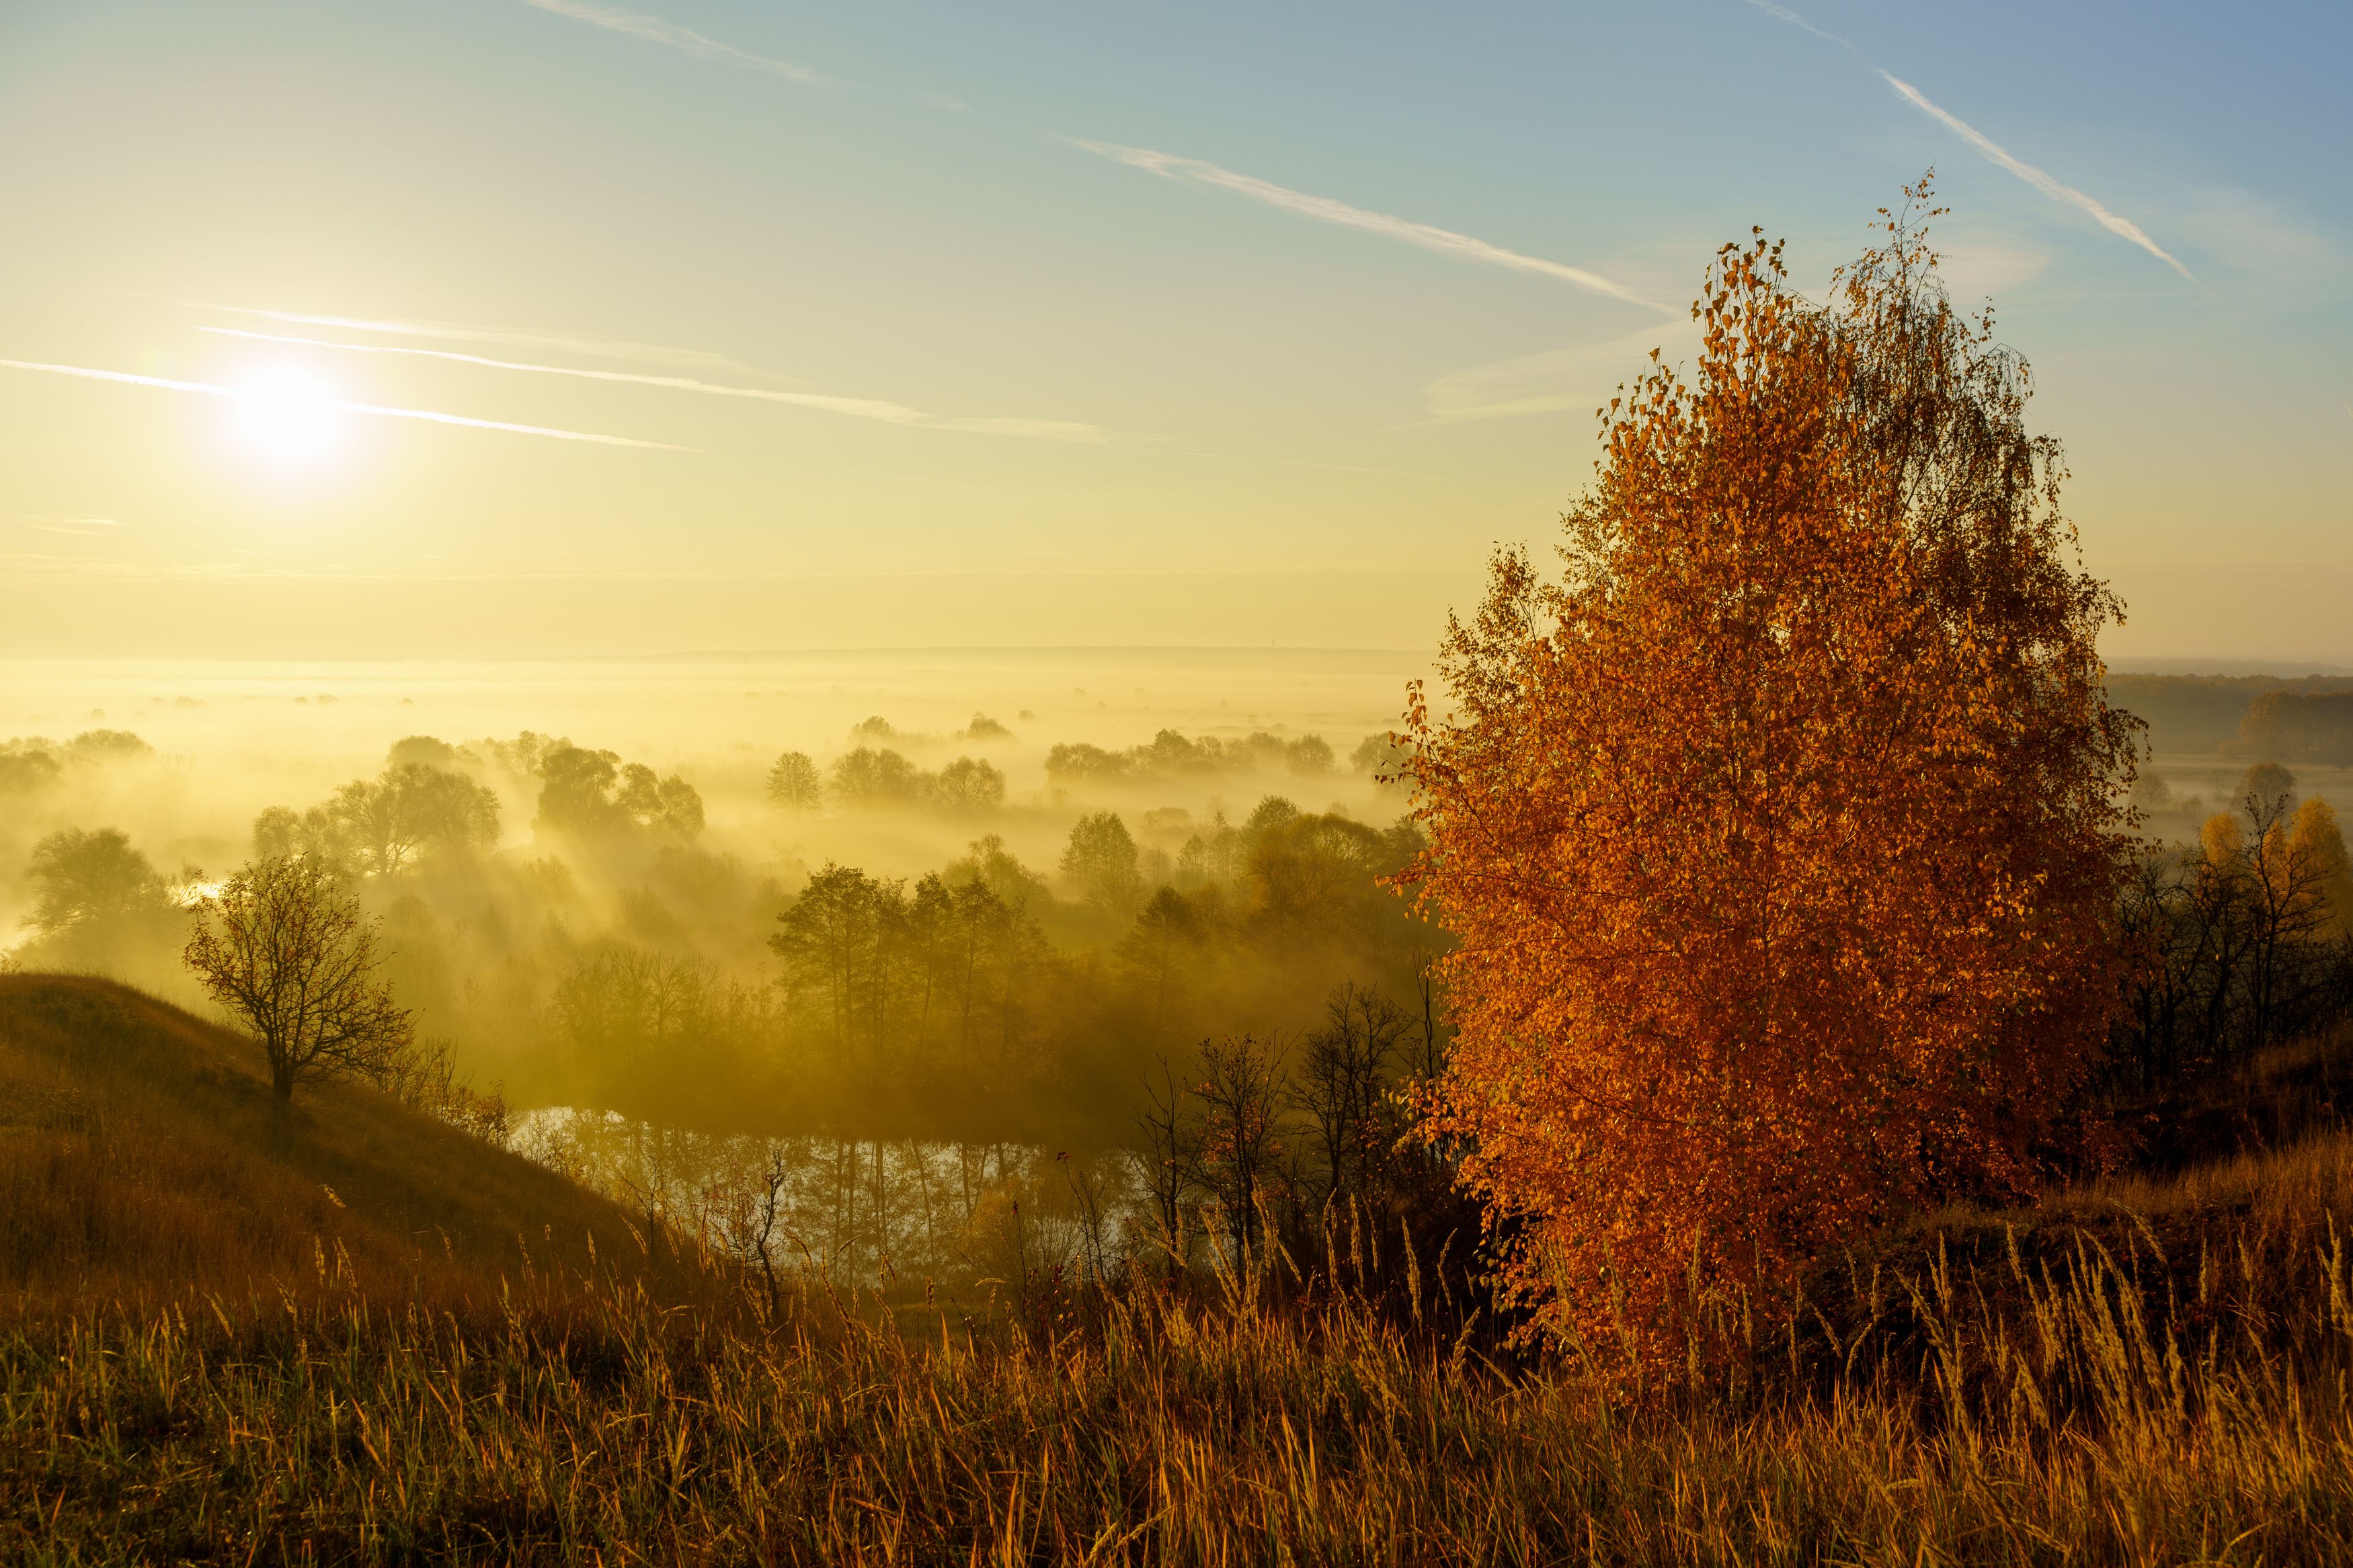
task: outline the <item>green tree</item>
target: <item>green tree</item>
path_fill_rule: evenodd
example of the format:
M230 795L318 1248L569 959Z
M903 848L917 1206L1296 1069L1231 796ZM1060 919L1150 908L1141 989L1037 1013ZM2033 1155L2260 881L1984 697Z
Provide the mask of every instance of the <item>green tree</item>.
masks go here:
M1101 910L1121 912L1134 909L1142 893L1138 847L1118 814L1106 811L1083 816L1072 829L1060 864L1060 874L1084 901Z
M1165 1022L1171 994L1181 985L1186 960L1202 945L1209 932L1195 905L1173 887L1162 886L1150 896L1118 951L1149 999L1147 1012L1155 1030Z
M46 836L35 845L26 873L36 893L31 925L47 938L88 934L175 910L166 881L120 829L101 828L93 830L66 829Z
M0 796L30 795L46 790L57 783L62 772L59 763L46 747L12 742L0 746Z
M810 757L802 752L781 752L767 775L766 798L775 805L790 811L811 812L818 810L823 797L819 770Z
M700 837L705 826L705 812L700 795L677 773L659 778L651 767L632 763L622 768L614 803L636 827L684 843Z
M685 842L699 837L706 823L700 794L676 773L662 777L642 763L621 764L618 755L609 751L592 751L558 742L539 753L536 769L542 781L538 825L591 842L643 831Z
M1015 738L1013 731L1003 724L982 712L976 711L958 738L967 742L1012 742Z
M1303 777L1316 777L1332 773L1335 765L1335 752L1327 742L1318 735L1307 735L1285 743L1283 750L1284 763L1289 772Z
M1409 768L1412 753L1392 732L1382 731L1366 736L1352 752L1350 761L1352 771L1360 776L1367 777L1385 788L1410 787Z
M837 759L831 767L830 788L836 801L846 805L868 807L913 805L927 792L925 776L905 757L895 751L860 746Z
M769 937L769 946L784 963L788 984L800 994L818 999L827 1020L838 1066L847 1062L854 1046L871 1043L882 963L882 926L886 907L895 900L895 889L859 869L829 862L813 877L792 906L776 918L780 929Z
M67 761L87 763L102 763L128 761L153 755L153 746L133 732L116 730L92 730L77 734L65 747Z
M499 806L495 794L461 774L411 762L392 765L375 781L355 781L343 786L326 805L331 841L347 847L363 873L392 876L427 854L471 855L489 848L498 837Z
M537 821L539 827L586 839L609 835L621 829L627 818L612 798L618 781L619 756L609 751L591 751L565 742L552 745L537 757L535 770L541 781Z
M954 813L973 814L995 810L1004 805L1007 788L1004 774L987 761L963 756L941 770L933 789L940 806Z

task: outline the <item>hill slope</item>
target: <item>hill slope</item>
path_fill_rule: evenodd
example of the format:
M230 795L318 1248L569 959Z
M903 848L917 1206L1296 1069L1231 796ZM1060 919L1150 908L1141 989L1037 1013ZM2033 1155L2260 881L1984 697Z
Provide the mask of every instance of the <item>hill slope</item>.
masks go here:
M577 1270L595 1255L610 1263L641 1253L621 1209L526 1160L474 1140L358 1083L305 1087L290 1106L272 1097L258 1046L133 989L93 977L0 974L0 1310L206 1293L273 1299L283 1289L301 1291L340 1271L375 1300L494 1300L501 1280L559 1262Z

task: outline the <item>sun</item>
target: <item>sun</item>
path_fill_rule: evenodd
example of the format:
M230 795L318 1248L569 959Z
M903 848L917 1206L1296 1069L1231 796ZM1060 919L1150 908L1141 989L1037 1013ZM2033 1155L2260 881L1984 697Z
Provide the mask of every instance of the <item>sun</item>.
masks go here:
M340 405L326 386L301 371L278 367L249 377L237 388L237 425L247 441L273 458L288 462L308 461L322 457L332 447L338 431Z

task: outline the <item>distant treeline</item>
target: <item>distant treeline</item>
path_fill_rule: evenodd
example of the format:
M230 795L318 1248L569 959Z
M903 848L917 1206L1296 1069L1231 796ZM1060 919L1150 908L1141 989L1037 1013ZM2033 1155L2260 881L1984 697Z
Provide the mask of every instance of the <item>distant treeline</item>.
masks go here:
M2301 678L2111 674L2106 684L2109 700L2147 721L2149 744L2159 753L2225 755L2256 761L2353 765L2353 678L2316 676Z
M1189 738L1172 729L1163 729L1149 742L1117 751L1082 742L1056 744L1045 759L1048 774L1058 784L1146 783L1223 773L1283 770L1296 776L1310 778L1331 773L1335 766L1335 752L1321 736L1311 734L1287 740L1265 731L1230 741L1207 735ZM1355 760L1359 771L1366 771L1383 737L1368 737Z
M62 743L42 736L15 737L0 742L0 795L28 795L59 782L70 766L95 764L150 755L153 749L140 736L129 731L100 729L85 731Z
M394 743L375 775L353 779L315 802L269 806L250 827L254 863L296 859L328 866L381 923L386 978L423 1034L527 1102L598 1106L696 1122L995 1139L1054 1136L1080 1146L1125 1140L1143 1079L1167 1060L1182 1074L1202 1042L1232 1031L1290 1037L1320 1016L1335 986L1399 1007L1420 998L1428 961L1445 941L1382 884L1422 847L1410 823L1372 824L1266 794L1244 817L1173 808L1080 811L1054 863L1028 867L978 821L967 853L911 878L828 859L798 889L708 841L703 798L684 777L565 737L529 732L458 745L420 734ZM171 990L194 907L236 868L158 868L120 828L58 827L29 847L30 938L10 956L29 968L104 971ZM1006 809L1003 774L977 757L923 770L891 749L860 743L823 771L802 752L779 757L768 792L779 809L856 808L867 827L946 810L976 816ZM151 753L134 736L98 731L62 744L35 740L0 750L0 790L62 791L76 772ZM1224 746L1168 734L1137 752L1244 767L1295 765L1309 778L1337 773L1330 748L1315 738ZM1387 736L1357 748L1367 771L1390 762ZM502 803L529 826L502 848ZM905 739L871 722L854 740Z

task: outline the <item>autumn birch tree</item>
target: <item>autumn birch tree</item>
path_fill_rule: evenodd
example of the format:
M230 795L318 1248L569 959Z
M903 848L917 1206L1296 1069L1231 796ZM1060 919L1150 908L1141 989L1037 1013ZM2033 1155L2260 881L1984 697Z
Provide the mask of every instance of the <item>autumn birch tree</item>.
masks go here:
M1810 1255L1893 1215L1960 1193L2018 1194L2036 1183L2038 1142L2097 1052L2120 999L2109 918L2129 863L2130 720L2105 706L2094 637L2119 606L2078 564L2073 532L2059 513L2060 448L2025 426L2028 368L1945 299L1918 221L1926 183L1820 304L1789 288L1778 243L1725 247L1693 311L1704 334L1692 380L1657 362L1606 408L1597 483L1565 517L1560 578L1506 551L1473 619L1451 623L1438 663L1451 710L1440 715L1417 688L1408 728L1428 849L1403 879L1460 942L1440 963L1456 1040L1423 1130L1469 1151L1465 1178L1514 1235L1506 1278L1549 1327L1661 1356L1681 1342L1672 1310L1690 1283L1769 1298Z

